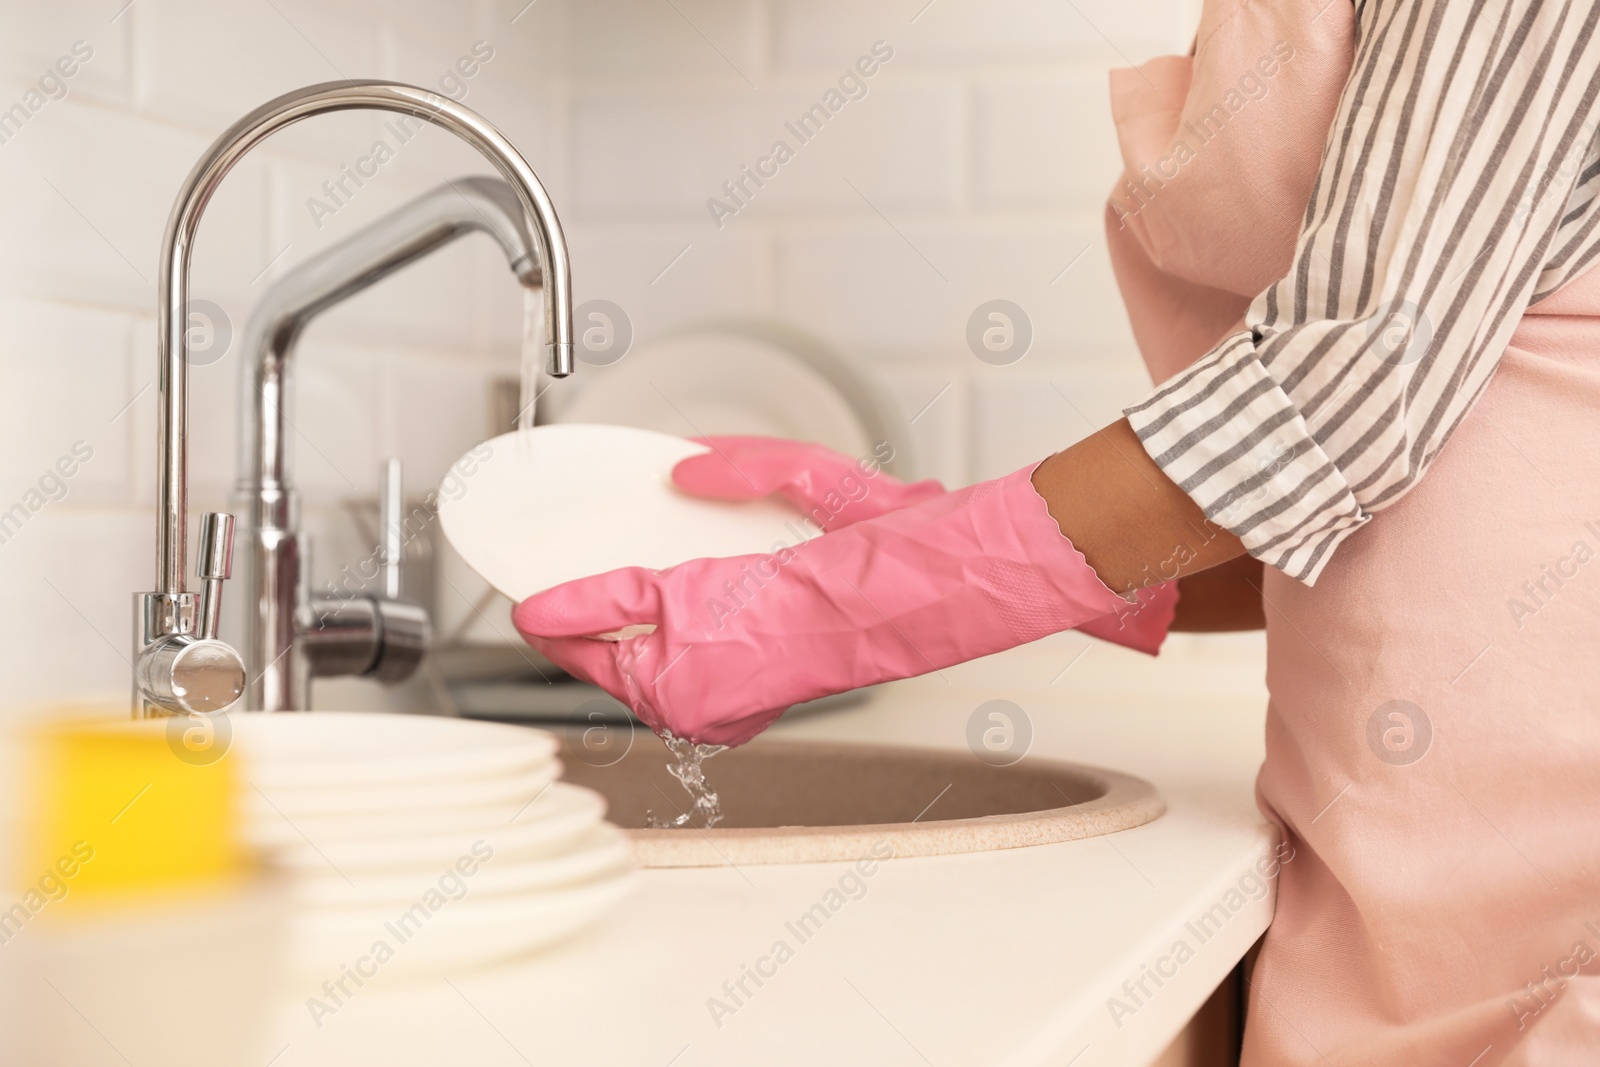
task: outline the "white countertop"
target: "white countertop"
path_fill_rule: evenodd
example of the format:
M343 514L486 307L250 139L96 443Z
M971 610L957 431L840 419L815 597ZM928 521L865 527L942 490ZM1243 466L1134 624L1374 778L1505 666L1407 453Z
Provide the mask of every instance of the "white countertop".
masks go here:
M600 926L521 964L414 984L371 982L318 1028L306 1006L309 988L282 1005L272 1067L320 1064L590 1064L689 1067L718 1064L1051 1065L1136 1067L1155 1058L1266 927L1274 899L1230 892L1274 848L1274 833L1253 808L1252 785L1263 747L1260 637L1175 638L1159 662L1069 634L947 672L881 688L866 707L783 722L773 731L797 737L964 747L968 717L984 701L1003 697L1025 708L1034 727L1033 754L1117 768L1151 779L1166 797L1169 812L1150 824L1109 837L977 855L891 860L864 881L867 889L801 944L785 926L838 884L847 864L644 871L638 893ZM724 988L783 939L794 953L737 1005ZM714 1018L711 997L733 1010ZM1203 932L1194 924L1209 910L1214 918ZM1160 965L1160 986L1144 968Z

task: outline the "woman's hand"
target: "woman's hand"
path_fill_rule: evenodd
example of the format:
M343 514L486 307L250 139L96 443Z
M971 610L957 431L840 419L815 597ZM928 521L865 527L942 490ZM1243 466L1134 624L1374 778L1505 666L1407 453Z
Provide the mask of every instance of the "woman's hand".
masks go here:
M712 451L679 461L672 473L674 484L685 492L704 498L738 501L753 500L776 493L784 497L825 533L945 494L942 484L932 479L907 484L881 471L875 461L857 460L820 445L779 438L751 436L716 436L694 439Z

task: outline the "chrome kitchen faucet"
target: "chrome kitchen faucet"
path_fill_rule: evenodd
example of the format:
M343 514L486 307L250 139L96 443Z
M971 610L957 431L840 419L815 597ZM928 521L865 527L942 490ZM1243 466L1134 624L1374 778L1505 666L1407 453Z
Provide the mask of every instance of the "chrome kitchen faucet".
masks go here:
M496 240L515 278L529 290L543 287L543 250L562 241L556 221L530 229L517 192L503 180L468 176L444 183L307 261L273 284L253 313L245 333L239 496L245 518L241 553L248 596L244 654L250 677L245 696L247 710L283 711L309 708L310 678L360 674L391 682L407 678L424 652L429 621L422 607L397 599L404 505L397 459L387 462L380 508L384 591L312 596L307 585L309 563L286 447L288 375L297 341L311 318L466 234L481 231Z
M559 221L539 178L507 138L476 113L436 93L396 82L356 81L314 85L280 96L240 119L210 146L186 179L168 221L162 247L159 280L156 590L135 596L134 715L140 717L210 713L230 707L252 684L265 693L264 676L283 665L272 660L247 668L238 651L217 637L221 583L231 572L233 517L210 512L202 519L199 575L204 585L201 595L186 590L188 277L192 248L200 217L221 180L244 155L277 130L311 116L343 110L391 110L440 126L473 145L496 166L518 201L539 262L511 265L526 285L534 275L543 290L549 373L556 378L571 374L574 359L569 260ZM274 407L274 419L259 418L252 473L261 473L255 518L263 507L291 534L292 495L281 481L281 367L299 328L312 315L466 231L459 228L439 240L437 227L378 224L362 234L387 234L399 242L395 248L353 247L361 236L313 261L329 273L302 272L303 289L288 289L288 279L273 290L305 298L303 305L287 299L277 320L288 336L266 339L262 366L275 359L269 398L265 379L251 401L254 412ZM412 613L394 613L409 645L419 645L427 624ZM256 602L247 606L247 615L266 617L284 605L262 601L263 581L252 578ZM382 659L383 608L369 613L374 659ZM292 706L292 675L281 674L275 710ZM286 637L278 659L292 657L296 633L279 629ZM275 468L260 459L269 452L280 461ZM478 226L503 239L503 234L490 223ZM275 486L264 478L273 469L280 475ZM274 613L272 622L281 628L285 615ZM345 285L331 284L343 268Z

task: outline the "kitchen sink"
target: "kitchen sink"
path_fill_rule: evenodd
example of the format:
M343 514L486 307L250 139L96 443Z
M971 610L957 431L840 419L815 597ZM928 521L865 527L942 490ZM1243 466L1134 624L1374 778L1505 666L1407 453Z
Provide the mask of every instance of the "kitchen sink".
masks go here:
M853 860L891 850L898 857L968 853L1085 839L1136 827L1160 817L1166 805L1152 784L1118 771L1027 756L1011 766L993 766L964 751L762 738L707 760L706 779L721 796L724 819L713 829L648 829L647 812L672 817L687 809L688 794L667 771L668 751L643 731L623 754L586 752L572 737L562 754L566 780L599 791L609 802L609 819L632 834L639 863L652 868Z

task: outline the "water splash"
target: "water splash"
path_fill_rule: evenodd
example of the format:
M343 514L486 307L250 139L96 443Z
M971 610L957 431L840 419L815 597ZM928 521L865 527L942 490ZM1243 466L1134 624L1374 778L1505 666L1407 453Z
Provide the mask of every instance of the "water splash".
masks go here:
M688 810L671 819L659 817L652 811L646 811L647 826L656 829L692 828L711 829L722 819L719 796L708 784L704 775L703 761L727 749L726 745L700 744L676 737L669 732L663 732L660 736L673 756L667 770L680 782L692 799Z

